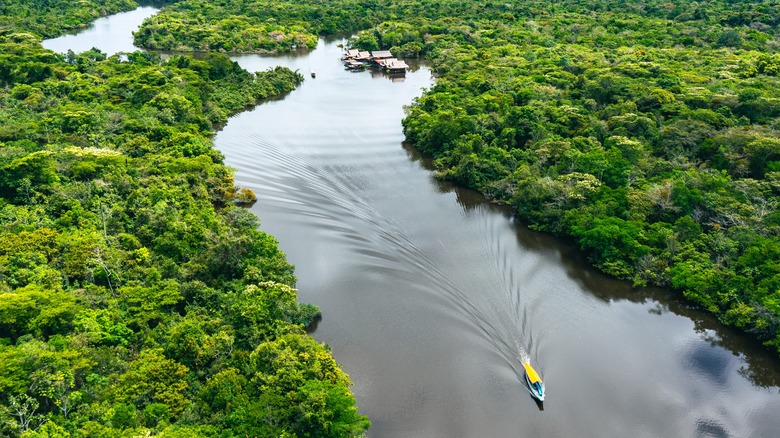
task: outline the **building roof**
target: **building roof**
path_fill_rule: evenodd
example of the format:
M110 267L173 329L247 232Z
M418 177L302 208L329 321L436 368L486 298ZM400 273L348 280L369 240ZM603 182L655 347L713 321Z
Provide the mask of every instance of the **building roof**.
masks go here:
M398 69L408 69L409 67L403 60L393 59L389 59L391 60L386 60L385 65L386 68L395 70Z
M350 49L346 51L346 56L349 57L353 57L358 56L359 52L359 50L357 49Z
M389 50L381 50L379 51L373 51L372 53L372 57L376 59L386 58L390 58L393 56Z

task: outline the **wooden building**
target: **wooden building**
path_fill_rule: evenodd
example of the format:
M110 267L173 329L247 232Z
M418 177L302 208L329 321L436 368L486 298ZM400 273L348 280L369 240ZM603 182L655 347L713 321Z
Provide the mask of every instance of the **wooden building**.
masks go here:
M393 73L405 73L409 67L403 60L399 60L395 58L392 58L384 60L383 67L386 71Z
M354 59L354 58L358 56L360 50L356 49L350 49L348 50L347 50L342 58L342 60Z
M371 52L372 59L376 62L377 60L384 59L392 58L393 56L389 50L382 50L378 51L375 51Z
M356 49L348 49L342 59L347 69L354 70L362 69L367 65L375 66L380 68L387 72L394 73L403 73L407 71L409 67L403 60L399 60L393 57L392 53L388 50L366 51L360 51Z

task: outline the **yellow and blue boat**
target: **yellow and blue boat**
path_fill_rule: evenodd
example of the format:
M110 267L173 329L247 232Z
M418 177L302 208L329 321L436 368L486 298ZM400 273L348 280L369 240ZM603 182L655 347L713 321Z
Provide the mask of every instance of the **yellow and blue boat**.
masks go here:
M527 382L532 396L541 402L544 402L545 393L544 384L542 380L538 374L531 365L530 361L526 361L523 365L524 365L526 382Z

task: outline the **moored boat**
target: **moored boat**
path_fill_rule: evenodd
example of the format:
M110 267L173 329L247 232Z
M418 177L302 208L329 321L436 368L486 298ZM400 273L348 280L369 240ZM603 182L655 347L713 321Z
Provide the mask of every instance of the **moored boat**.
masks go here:
M532 366L531 367L530 361L527 361L523 364L525 369L525 378L532 396L541 402L544 402L545 392L544 383L538 374Z

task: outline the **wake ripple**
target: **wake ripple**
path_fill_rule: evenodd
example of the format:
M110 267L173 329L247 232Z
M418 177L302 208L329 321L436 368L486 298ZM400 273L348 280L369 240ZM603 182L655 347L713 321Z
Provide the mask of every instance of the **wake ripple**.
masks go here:
M315 220L317 227L338 235L367 268L391 272L408 282L426 284L425 289L448 302L457 309L505 363L524 382L522 362L535 356L537 346L530 326L528 298L523 296L521 276L511 262L508 245L503 241L495 215L479 212L461 212L471 230L459 231L485 237L477 249L484 265L491 268L477 284L459 278L458 263L442 262L443 252L419 245L420 239L406 232L409 228L395 215L380 211L375 206L375 200L367 196L374 184L359 168L338 163L359 161L370 169L371 163L358 148L338 151L309 150L307 155L290 152L287 147L251 134L252 130L240 128L241 135L220 144L226 155L241 165L237 174L248 187L261 187L257 194L260 209L271 209ZM376 167L381 168L388 161L381 153L371 155ZM345 153L360 154L358 160L337 156ZM489 293L478 293L478 288Z

